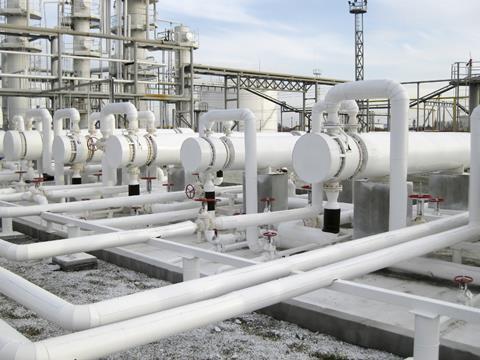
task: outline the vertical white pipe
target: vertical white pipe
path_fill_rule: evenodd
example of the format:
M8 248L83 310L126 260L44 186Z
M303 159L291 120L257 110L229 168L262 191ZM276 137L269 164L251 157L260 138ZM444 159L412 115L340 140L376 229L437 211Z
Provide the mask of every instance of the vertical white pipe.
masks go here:
M215 122L235 121L240 121L245 122L245 134L244 138L245 148L245 188L246 214L258 213L257 202L258 195L257 184L257 148L256 125L256 119L253 113L248 109L233 109L231 110L216 110L210 111L203 115L199 120L199 135L204 137L207 130L211 131L212 127ZM257 227L251 227L246 229L247 241L252 250L257 251L261 251L261 245L258 240Z
M52 117L50 113L47 109L37 108L29 110L26 114L25 119L26 123L36 119L41 120L42 128L43 149L42 156L42 172L50 175L54 175L54 170L52 166L52 155L51 157L53 139L52 122L53 122Z
M408 144L408 113L409 99L408 94L404 87L398 83L390 80L367 80L340 84L333 87L327 94L325 98L326 106L328 110L328 121L330 134L335 135L339 132L339 123L338 112L341 101L359 99L386 98L390 99L391 109L390 152L390 193L389 216L389 229L393 230L405 227L407 223L407 166Z
M469 188L469 218L470 224L480 224L480 191L478 187L480 183L480 106L477 106L473 111L470 118L471 152Z

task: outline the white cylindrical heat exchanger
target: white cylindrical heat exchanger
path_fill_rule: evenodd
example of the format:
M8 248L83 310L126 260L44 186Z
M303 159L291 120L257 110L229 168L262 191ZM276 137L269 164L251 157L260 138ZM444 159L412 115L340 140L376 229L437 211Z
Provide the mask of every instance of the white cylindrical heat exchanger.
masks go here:
M224 137L218 138L211 136L207 137L191 137L183 142L180 157L181 155L182 164L186 170L194 172L199 172L207 170L240 170L245 168L245 150L244 139L241 137ZM295 144L299 137L291 133L289 136L266 135L261 137L257 143L257 168L262 169L271 167L275 168L291 166L291 154Z
M103 152L95 147L95 138L89 135L79 134L67 134L69 135L57 136L54 139L52 147L53 159L57 162L67 165L77 163L100 163L103 153Z
M5 133L3 144L4 144L5 156L6 160L10 161L27 160L38 160L42 158L43 144L42 137L40 132L35 130L20 131L10 130Z
M105 144L105 152L108 163L112 168L121 168L130 165L136 166L155 165L159 166L168 165L181 165L180 156L180 151L183 141L197 135L190 129L183 129L160 129L156 130L155 134L144 133L140 132L136 134L122 134L110 136Z
M298 140L294 148L292 157L294 170L301 179L308 182L315 183L353 178L378 178L388 176L390 169L390 133L342 134L336 137L321 133L311 133L303 136ZM467 168L470 162L469 153L469 133L438 133L410 132L409 137L408 164L408 173L412 174L425 172L454 170Z

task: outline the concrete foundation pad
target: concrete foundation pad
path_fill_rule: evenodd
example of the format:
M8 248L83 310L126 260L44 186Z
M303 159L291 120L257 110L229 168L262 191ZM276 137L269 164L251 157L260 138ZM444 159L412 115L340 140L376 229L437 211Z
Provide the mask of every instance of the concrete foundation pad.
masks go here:
M79 253L75 254L52 257L52 263L60 266L61 270L66 271L77 271L97 268L98 264L98 260L95 256L85 253Z

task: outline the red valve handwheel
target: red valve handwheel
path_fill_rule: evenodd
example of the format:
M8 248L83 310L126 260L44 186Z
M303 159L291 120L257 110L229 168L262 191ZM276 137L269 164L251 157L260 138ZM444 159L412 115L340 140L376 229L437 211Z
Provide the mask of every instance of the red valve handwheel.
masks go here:
M188 199L193 199L195 196L195 192L196 194L195 187L191 184L187 184L185 188L185 193Z
M97 149L97 143L98 139L95 137L89 137L87 140L87 149L90 151L95 152Z
M454 283L460 285L465 285L473 282L473 277L466 275L459 275L454 277Z

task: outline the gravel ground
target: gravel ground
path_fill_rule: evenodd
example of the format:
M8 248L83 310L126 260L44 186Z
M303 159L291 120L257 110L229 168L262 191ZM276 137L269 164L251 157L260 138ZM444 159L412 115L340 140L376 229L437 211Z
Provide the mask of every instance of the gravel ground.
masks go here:
M400 358L388 353L358 347L339 341L332 337L309 331L292 324L263 315L254 313L225 321L164 339L158 342L135 348L103 358L108 360L131 359L151 360L156 359L231 359L247 360L258 359L321 359L326 360L363 359L395 360ZM97 269L70 273L59 271L57 265L52 265L46 260L15 263L0 259L1 266L25 278L72 303L81 304L98 301L169 284L166 282L101 261ZM6 321L30 339L34 341L67 333L57 326L37 317L34 313L18 305L12 301L0 295L0 318Z

